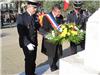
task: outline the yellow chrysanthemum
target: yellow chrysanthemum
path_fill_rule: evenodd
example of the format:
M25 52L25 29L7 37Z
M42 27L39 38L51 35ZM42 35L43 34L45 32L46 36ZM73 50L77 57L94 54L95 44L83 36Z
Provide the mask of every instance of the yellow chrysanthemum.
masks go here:
M60 35L62 37L66 37L67 32L67 28L66 27Z
M69 28L73 28L75 26L73 25L69 25Z
M76 31L71 31L72 35L75 36L73 35L78 35L78 32Z
M61 28L64 29L67 27L63 25L62 24Z
M70 23L69 28L73 28L75 25L75 23Z
M68 32L67 34L69 37L70 33L70 32Z
M66 33L67 32L67 28L66 28L62 31Z

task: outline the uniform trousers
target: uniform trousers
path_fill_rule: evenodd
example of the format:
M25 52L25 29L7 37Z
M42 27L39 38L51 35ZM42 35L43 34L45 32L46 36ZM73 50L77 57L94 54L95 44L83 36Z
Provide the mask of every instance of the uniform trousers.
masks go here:
M28 75L35 75L35 71L36 65L35 60L36 62L37 49L37 47L35 47L33 51L29 51L27 47L26 46L22 48L25 56L25 74Z

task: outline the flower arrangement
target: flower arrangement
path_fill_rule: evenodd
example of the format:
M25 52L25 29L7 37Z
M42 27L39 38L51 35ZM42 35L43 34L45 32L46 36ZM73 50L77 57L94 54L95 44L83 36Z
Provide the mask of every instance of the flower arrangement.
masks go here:
M74 43L78 44L83 40L85 35L85 31L79 29L79 27L78 27L73 23L67 23L69 24L65 23L60 25L60 31L62 32L60 32L56 30L54 30L47 34L46 37L48 40L48 41L56 44L57 43L61 43L65 41L73 42Z

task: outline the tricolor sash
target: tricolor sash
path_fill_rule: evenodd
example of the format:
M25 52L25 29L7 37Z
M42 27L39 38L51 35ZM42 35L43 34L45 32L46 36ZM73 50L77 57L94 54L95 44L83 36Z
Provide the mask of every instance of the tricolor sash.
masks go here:
M45 15L51 24L54 29L60 31L60 27L57 23L55 19L49 14L47 14Z

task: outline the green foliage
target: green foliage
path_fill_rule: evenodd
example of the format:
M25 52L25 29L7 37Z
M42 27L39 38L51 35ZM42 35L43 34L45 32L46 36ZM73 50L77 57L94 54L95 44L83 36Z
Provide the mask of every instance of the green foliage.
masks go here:
M45 11L50 12L52 8L53 5L56 4L61 4L59 5L63 6L63 1L58 0L60 1L53 0L55 1L43 1L43 8Z
M60 4L62 8L62 12L63 16L66 16L69 11L73 9L73 3L74 2L70 1L70 5L68 9L65 11L63 11L63 4L64 4L63 0L54 0L50 1L52 0L47 1L43 0L43 9L48 12L50 12L53 5L56 4ZM81 7L88 10L92 13L94 13L100 6L100 1L98 0L96 1L83 1L83 7Z
M45 37L45 38L49 39L46 41L48 41L55 44L60 43L62 43L66 41L72 42L76 44L79 44L83 39L84 41L85 31L81 30L78 29L78 30L75 29L76 27L74 23L65 24L67 23L63 24L62 24L60 28L62 30L60 33L58 30L54 30L47 34Z
M100 1L99 0L97 1L84 1L84 3L83 7L87 9L92 13L94 13L100 6Z
M84 41L85 32L81 33L83 32L79 32L78 37L77 35L73 36L69 36L68 40L74 43L79 44L83 39Z

